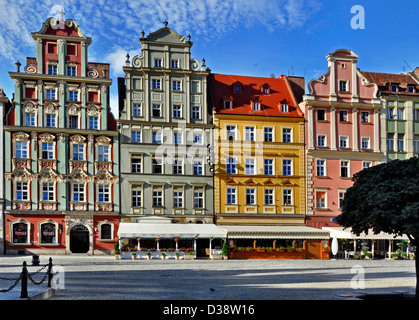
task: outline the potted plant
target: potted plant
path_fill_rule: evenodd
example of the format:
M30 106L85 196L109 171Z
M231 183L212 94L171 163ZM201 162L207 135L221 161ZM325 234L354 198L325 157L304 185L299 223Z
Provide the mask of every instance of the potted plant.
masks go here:
M118 261L120 258L120 253L119 244L119 240L116 240L114 246L114 251L115 257Z
M187 260L194 260L194 251L187 251L184 255L184 259Z
M161 252L161 259L164 260L165 260L166 256L166 252Z
M136 253L136 251L132 251L131 254L132 261L133 260L137 259L136 258L137 251Z
M222 255L224 260L227 260L228 258L228 251L227 244L225 241L223 244L221 255Z
M179 260L179 257L180 255L178 251L176 251L175 254L175 259L178 260Z
M368 252L365 252L364 255L365 259L369 260L372 259L372 253Z
M147 259L150 260L151 258L151 251L148 251L146 254Z

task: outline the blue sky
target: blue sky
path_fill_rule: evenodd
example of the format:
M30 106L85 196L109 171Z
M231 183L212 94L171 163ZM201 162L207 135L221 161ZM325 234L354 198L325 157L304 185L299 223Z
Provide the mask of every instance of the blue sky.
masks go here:
M25 66L26 57L35 57L35 43L29 33L39 31L46 18L56 16L62 7L66 18L74 19L81 27L83 33L93 39L89 49L89 62L110 62L113 81L111 88L111 108L117 110L117 76L123 76L122 67L127 52L132 57L140 53L141 48L138 40L143 29L146 35L162 27L164 19L168 21L168 27L186 37L189 33L193 42L192 57L200 60L205 57L207 67L214 73L223 73L255 76L286 75L305 76L306 82L321 75L327 71L326 55L340 48L352 49L359 56L358 66L361 70L394 73L406 72L419 66L419 1L415 0L329 0L325 1L315 0L175 0L117 0L72 0L14 1L0 0L0 85L10 99L15 88L7 72L16 70L14 63L18 60ZM356 5L364 7L365 29L353 29L350 24L356 13L351 13L351 8Z

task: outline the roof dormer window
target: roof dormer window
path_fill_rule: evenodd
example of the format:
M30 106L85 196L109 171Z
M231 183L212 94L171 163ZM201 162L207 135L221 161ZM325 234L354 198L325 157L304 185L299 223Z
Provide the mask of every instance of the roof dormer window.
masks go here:
M253 111L258 111L262 110L260 108L260 102L258 101L252 101L252 107Z
M270 94L270 85L266 83L264 84L263 84L261 88L261 92L266 95Z
M398 85L394 84L392 84L391 87L391 92L398 92Z
M281 112L289 112L289 108L288 104L283 104L285 103L281 104Z
M237 83L236 81L233 85L233 89L234 93L241 93L242 91L242 83L237 81Z
M228 99L224 99L224 109L232 109L232 100Z
M408 93L415 93L415 86L411 85L409 85L408 88Z

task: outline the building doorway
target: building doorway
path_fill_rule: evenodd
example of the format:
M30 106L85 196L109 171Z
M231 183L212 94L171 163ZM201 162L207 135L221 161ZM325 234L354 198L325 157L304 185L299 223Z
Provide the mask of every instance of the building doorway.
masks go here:
M89 250L89 231L87 227L82 225L76 225L71 229L70 234L70 251L73 253L87 253Z
M210 253L209 252L209 239L197 239L196 242L196 256L200 258L209 258Z

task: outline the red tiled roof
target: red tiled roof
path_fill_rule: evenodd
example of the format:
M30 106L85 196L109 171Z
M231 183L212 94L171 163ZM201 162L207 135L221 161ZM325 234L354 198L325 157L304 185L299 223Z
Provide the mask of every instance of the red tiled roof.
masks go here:
M419 95L419 84L415 81L413 77L408 74L399 74L383 73L375 72L361 71L365 76L369 82L377 84L379 90L385 93L395 94L414 95ZM391 92L391 84L395 84L398 85L398 92ZM415 86L415 93L409 93L407 87L411 85Z
M210 85L212 98L213 108L216 113L226 114L272 116L297 117L303 117L303 114L299 108L298 103L291 88L286 76L282 75L278 78L270 78L220 74L210 74ZM231 97L233 104L233 109L224 109L224 98ZM261 106L260 111L253 111L251 101L258 100ZM241 83L242 87L241 92L235 92L234 87L234 83ZM281 104L288 104L289 108L289 112L281 112ZM262 90L264 85L269 85L269 94L264 94Z

